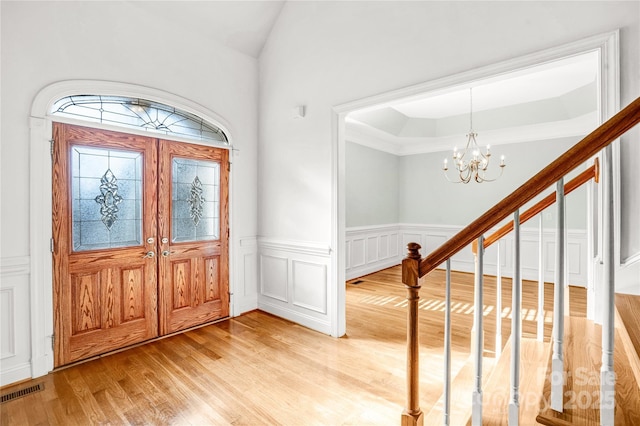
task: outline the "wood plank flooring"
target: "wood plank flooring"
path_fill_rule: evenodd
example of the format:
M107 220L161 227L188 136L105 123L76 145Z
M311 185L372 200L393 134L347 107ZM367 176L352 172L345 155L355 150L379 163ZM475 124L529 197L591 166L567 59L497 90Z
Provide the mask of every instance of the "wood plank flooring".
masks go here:
M347 336L336 339L258 311L53 372L44 377L2 390L2 394L37 383L44 383L44 390L0 405L1 425L48 424L78 425L93 424L153 424L276 425L398 424L405 401L406 331L405 291L400 279L400 268L395 267L363 278L360 284L347 283ZM444 272L434 271L422 280L420 309L421 361L421 407L427 414L442 394ZM464 366L469 356L470 336L473 314L472 275L453 273L454 310L452 316L452 378ZM487 278L485 304L487 356L493 349L495 316L493 278ZM533 311L537 305L533 283L523 290L524 333L536 332ZM586 304L583 292L578 289L576 298L572 293L572 307ZM510 308L502 311L505 341L508 335ZM502 300L510 301L510 287L505 281ZM547 286L546 307L550 308L551 286Z

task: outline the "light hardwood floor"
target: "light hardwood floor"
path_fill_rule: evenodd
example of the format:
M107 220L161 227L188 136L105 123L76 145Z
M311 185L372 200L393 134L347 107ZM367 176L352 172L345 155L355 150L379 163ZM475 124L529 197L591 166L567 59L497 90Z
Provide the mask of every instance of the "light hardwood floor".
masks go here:
M347 283L347 336L336 339L258 311L56 371L39 379L2 389L3 395L28 385L44 383L44 390L0 405L0 424L5 425L46 424L227 424L250 425L281 424L285 425L398 424L405 400L406 330L405 290L401 283L399 266L362 278L360 284ZM442 338L444 288L442 271L434 271L422 280L420 311L421 359L421 407L426 414L442 394ZM452 317L452 376L468 361L473 311L472 275L453 273L454 307ZM495 290L492 277L488 277L486 283L485 312L487 357L493 352ZM535 331L536 285L529 283L523 287L524 335ZM505 341L508 335L510 311L510 288L508 280L503 287ZM584 290L572 289L572 310L579 315L585 308ZM547 285L546 307L551 308L552 286Z

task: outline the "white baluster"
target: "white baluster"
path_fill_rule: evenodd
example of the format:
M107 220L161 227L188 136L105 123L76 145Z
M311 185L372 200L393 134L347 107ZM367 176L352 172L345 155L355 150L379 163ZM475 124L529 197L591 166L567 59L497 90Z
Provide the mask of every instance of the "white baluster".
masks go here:
M496 339L495 348L496 358L500 357L502 353L502 274L501 270L500 247L500 241L498 241L497 248L497 263L496 286Z
M484 236L478 238L478 245L475 268L475 290L474 313L474 327L475 329L473 346L472 350L474 355L474 371L475 377L472 398L472 426L482 426L482 404L483 400L482 387L483 336L483 266L484 244Z
M601 398L600 407L600 424L604 426L612 426L614 422L615 394L614 351L614 304L615 300L614 253L614 229L612 148L610 144L604 150L604 172L603 203L604 207L603 218L603 267L604 271L603 292L602 355L600 394Z
M537 341L544 341L544 269L544 262L543 219L542 212L539 215L539 238L538 255L539 259L538 266L538 305L537 328Z
M508 424L511 426L517 426L519 422L519 391L520 369L521 323L521 299L522 287L520 257L520 221L519 210L516 210L514 214L514 268L512 286L512 296L511 353L510 367L511 373L510 377L511 383L509 408L508 411Z
M563 412L564 376L564 359L563 350L564 320L565 254L565 231L564 182L561 178L557 183L556 188L557 219L556 240L556 254L554 296L553 337L552 371L551 382L551 408L556 411Z
M444 337L444 352L445 356L444 361L444 368L445 372L444 383L444 410L443 425L448 426L450 423L450 396L451 392L450 388L451 382L451 268L450 259L447 259L446 264L445 310Z

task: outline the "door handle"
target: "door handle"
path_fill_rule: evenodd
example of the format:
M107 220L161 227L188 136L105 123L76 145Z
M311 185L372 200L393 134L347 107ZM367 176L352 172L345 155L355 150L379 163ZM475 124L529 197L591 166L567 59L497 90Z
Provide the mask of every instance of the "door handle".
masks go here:
M173 251L166 250L162 251L162 253L163 258L164 257L168 257L172 252L173 254Z
M149 251L141 258L145 259L143 258L154 258L155 254L155 252L153 251Z

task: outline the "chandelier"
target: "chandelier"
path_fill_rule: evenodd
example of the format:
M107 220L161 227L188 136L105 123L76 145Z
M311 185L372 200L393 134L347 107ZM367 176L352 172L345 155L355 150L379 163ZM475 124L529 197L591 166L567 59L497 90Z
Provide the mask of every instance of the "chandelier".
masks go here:
M492 178L487 178L487 171L491 157L490 146L488 145L483 153L476 140L477 133L473 131L472 110L472 90L470 87L470 132L466 135L468 139L466 146L462 152L458 151L457 146L453 151L453 163L458 174L454 181L450 179L448 173L448 159L445 158L443 164L443 172L448 181L455 183L468 183L472 180L479 183L495 181L502 175L505 165L505 158L502 154L499 168L500 166L500 174Z

